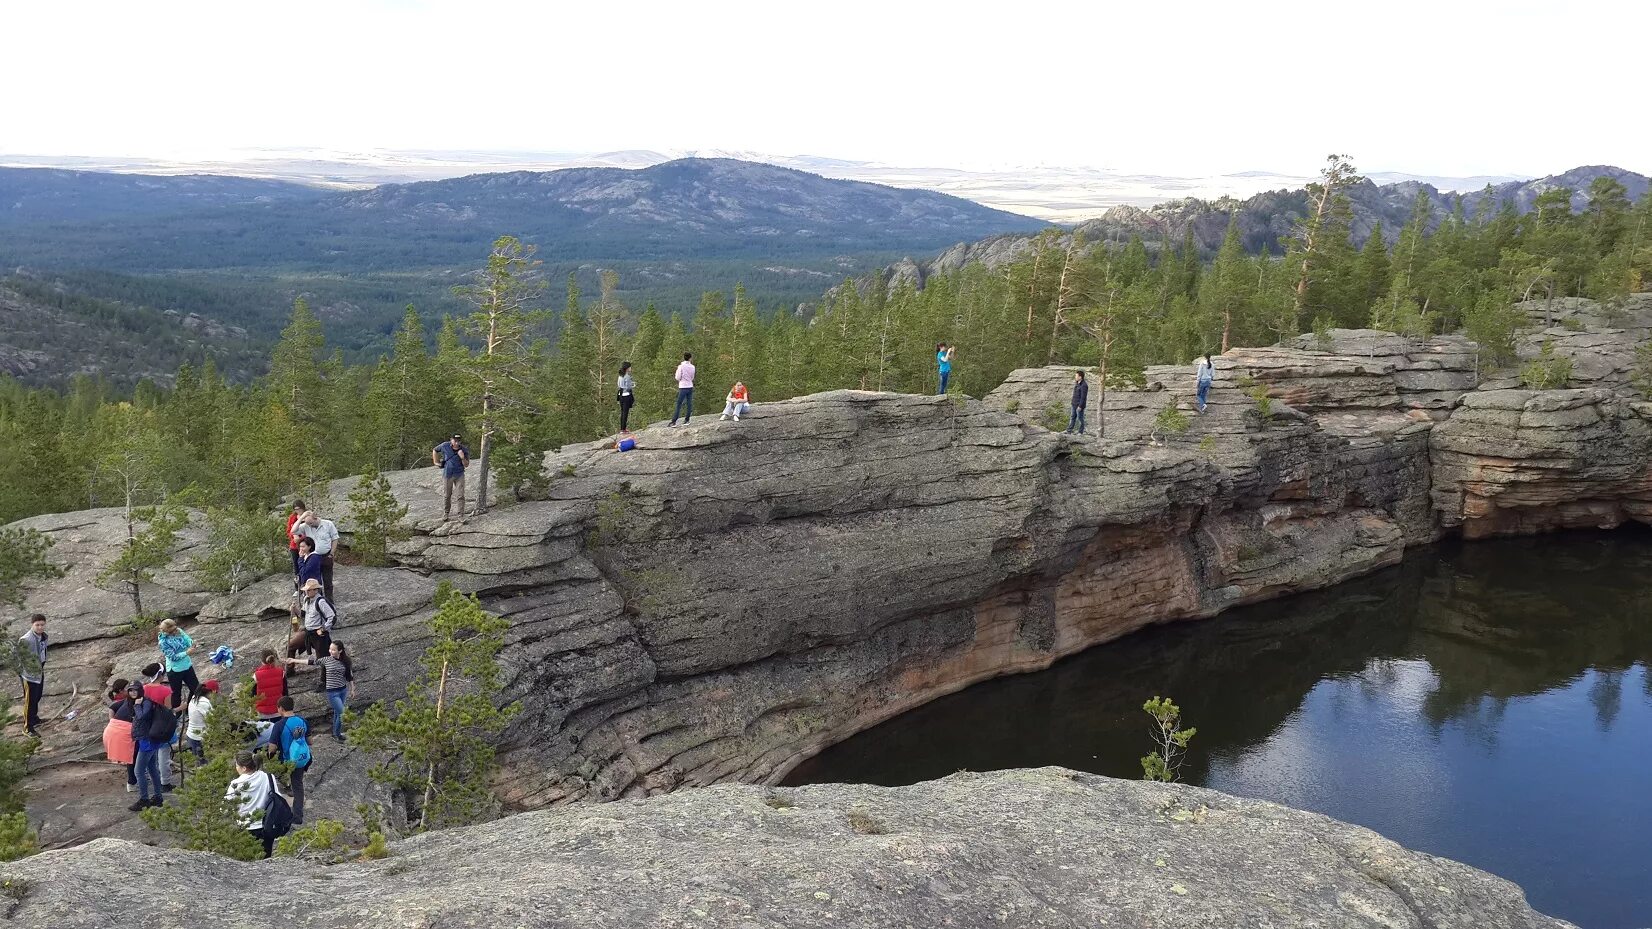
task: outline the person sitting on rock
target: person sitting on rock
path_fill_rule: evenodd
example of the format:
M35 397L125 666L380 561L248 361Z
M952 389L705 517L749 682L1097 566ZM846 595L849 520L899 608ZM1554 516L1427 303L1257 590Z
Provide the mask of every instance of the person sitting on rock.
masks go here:
M736 382L726 397L725 408L719 421L726 421L732 416L734 421L738 422L742 414L748 412L750 408L749 397L747 389L743 382Z

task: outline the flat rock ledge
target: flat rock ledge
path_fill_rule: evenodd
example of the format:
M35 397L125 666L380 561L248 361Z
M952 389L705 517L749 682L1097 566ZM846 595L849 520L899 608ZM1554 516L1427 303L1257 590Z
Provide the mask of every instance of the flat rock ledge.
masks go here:
M250 863L105 839L0 867L0 920L11 926L92 929L126 925L212 925L280 929L527 927L638 929L642 927L741 927L747 929L994 927L1271 927L1428 927L1432 929L1533 929L1571 925L1532 911L1515 885L1462 864L1410 851L1371 832L1318 815L1190 787L1117 780L1055 768L958 775L901 789L836 784L787 789L721 785L648 799L524 814L467 829L424 835L396 844L387 860L329 866L285 860Z

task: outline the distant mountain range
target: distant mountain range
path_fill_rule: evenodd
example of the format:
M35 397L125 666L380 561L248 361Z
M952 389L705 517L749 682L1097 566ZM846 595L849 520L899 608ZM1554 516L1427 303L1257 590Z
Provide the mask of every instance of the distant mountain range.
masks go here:
M1243 245L1252 255L1265 249L1279 255L1283 241L1309 209L1308 195L1303 188L1269 191L1244 199L1205 200L1189 198L1157 204L1147 209L1122 205L1076 227L1090 242L1125 242L1140 235L1152 249L1167 240L1179 246L1190 228L1200 250L1209 257L1221 244L1230 216L1236 213ZM1419 191L1427 195L1434 208L1435 225L1454 210L1459 198L1470 217L1486 199L1495 210L1507 201L1524 214L1543 191L1559 187L1573 189L1573 209L1582 210L1587 204L1586 190L1596 177L1612 177L1624 185L1631 200L1639 200L1652 185L1647 176L1612 166L1585 166L1542 178L1507 182L1458 194L1412 179L1381 185L1368 178L1348 190L1353 212L1351 239L1361 246L1380 222L1390 246L1409 216ZM935 271L953 270L975 260L995 267L1010 260L1028 246L1030 235L1006 234L954 246L928 261L905 261L886 270L888 274L921 278Z
M1117 204L1145 207L1180 198L1246 197L1269 190L1302 187L1311 177L1274 171L1246 171L1219 175L1177 176L1100 167L1027 164L961 167L939 167L803 155L699 150L631 150L599 152L395 151L337 151L306 149L243 150L208 160L182 162L140 158L50 157L0 154L0 165L57 167L145 174L213 174L292 181L331 187L357 188L516 170L542 171L573 167L643 168L683 158L732 159L792 168L827 177L948 193L1000 209L1062 223L1076 223L1096 217ZM1443 190L1466 191L1529 177L1516 175L1430 176L1378 171L1368 175L1379 184L1414 180Z
M509 233L538 246L543 257L564 259L767 258L935 249L961 240L1007 231L1037 230L1043 222L940 193L829 179L797 170L725 159L684 159L639 169L591 168L482 174L441 181L384 185L367 190L325 192L281 182L226 178L125 176L37 169L0 169L0 262L53 265L69 261L124 271L273 267L344 271L466 265L478 262L495 236Z

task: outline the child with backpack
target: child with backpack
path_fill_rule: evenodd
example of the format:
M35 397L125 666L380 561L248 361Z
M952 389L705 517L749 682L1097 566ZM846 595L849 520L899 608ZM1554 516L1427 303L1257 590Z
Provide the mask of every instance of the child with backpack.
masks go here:
M312 753L307 740L308 730L307 721L295 712L295 702L291 696L282 696L278 703L281 717L277 722L276 736L271 738L271 747L275 749L279 758L293 765L290 781L292 790L292 823L302 826L304 801L303 776L312 761Z

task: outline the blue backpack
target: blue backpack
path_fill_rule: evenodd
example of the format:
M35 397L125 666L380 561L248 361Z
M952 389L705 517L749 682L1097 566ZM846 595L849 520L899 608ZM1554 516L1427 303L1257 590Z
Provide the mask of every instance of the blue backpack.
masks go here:
M287 753L287 759L299 768L309 768L312 758L311 751L307 741L307 727L301 720L299 725L294 729Z

